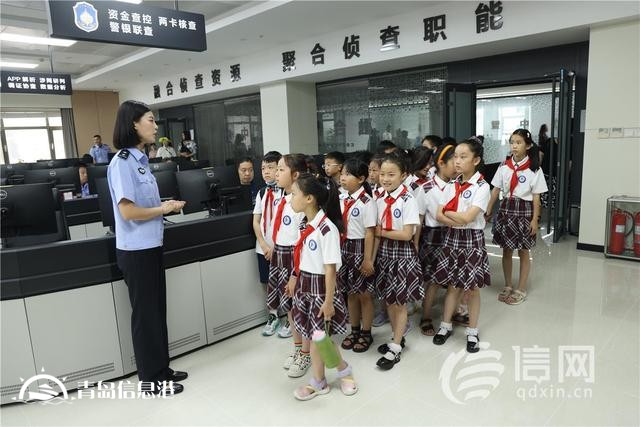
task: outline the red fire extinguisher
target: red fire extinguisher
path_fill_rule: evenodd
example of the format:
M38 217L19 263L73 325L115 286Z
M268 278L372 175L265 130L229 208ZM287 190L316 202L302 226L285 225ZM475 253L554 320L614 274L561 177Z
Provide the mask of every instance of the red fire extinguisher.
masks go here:
M634 252L635 256L640 257L640 211L637 211L634 217Z
M611 224L609 244L609 253L616 255L620 255L624 252L625 246L625 240L626 236L632 230L626 231L627 218L631 218L633 222L633 217L629 212L618 209L614 209L611 218ZM640 219L640 215L636 215L636 219Z

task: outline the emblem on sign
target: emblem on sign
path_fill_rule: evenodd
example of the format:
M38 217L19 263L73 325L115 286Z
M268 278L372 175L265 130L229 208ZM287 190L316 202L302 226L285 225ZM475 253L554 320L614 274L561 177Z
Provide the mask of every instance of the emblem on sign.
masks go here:
M76 26L80 29L86 32L91 32L97 30L99 26L98 17L98 12L94 6L86 2L77 2L73 8L74 14L74 21Z

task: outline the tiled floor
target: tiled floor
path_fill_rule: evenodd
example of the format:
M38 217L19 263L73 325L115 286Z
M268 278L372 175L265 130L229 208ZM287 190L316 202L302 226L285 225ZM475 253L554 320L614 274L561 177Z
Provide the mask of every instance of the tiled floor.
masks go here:
M189 372L185 392L169 400L84 400L52 406L37 403L8 405L0 410L2 425L341 425L580 425L640 425L639 343L640 263L606 259L600 254L575 250L576 240L569 237L549 250L541 241L533 254L534 264L528 300L520 306L508 306L497 301L496 296L503 284L499 256L490 256L494 285L483 291L479 334L489 348L470 358L464 351L464 329L457 328L453 337L442 347L435 346L415 328L410 332L401 363L387 373L374 368L378 355L374 347L366 354L347 353L346 358L354 367L360 390L354 397L344 397L337 387L331 393L308 402L297 402L292 395L293 389L304 381L288 378L280 366L291 344L277 337L263 338L257 329L174 360L171 367ZM574 348L565 353L564 373L573 374L560 377L559 346L587 346L583 353ZM373 330L377 346L391 334L387 325ZM535 345L547 359L538 358L541 364L533 364L530 350ZM520 364L518 368L514 346L520 346ZM329 372L328 380L335 383L335 372ZM593 382L587 382L588 375L593 373Z

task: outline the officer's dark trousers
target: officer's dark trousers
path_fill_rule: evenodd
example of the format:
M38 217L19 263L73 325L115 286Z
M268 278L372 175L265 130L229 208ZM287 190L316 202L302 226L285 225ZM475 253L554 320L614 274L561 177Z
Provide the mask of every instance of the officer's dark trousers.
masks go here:
M131 325L132 336L139 381L162 381L166 379L167 371L169 364L168 341L166 314L166 283L162 247L133 251L117 250L117 263L124 276L124 280L127 285L132 308Z

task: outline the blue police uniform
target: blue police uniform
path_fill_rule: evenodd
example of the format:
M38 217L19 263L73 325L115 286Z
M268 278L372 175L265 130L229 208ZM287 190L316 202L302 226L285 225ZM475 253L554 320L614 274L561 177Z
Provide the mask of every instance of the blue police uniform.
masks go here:
M163 235L163 218L159 216L146 221L125 220L121 215L117 204L125 198L137 206L145 208L159 207L161 202L156 181L149 168L148 157L141 151L133 147L119 151L109 164L107 175L113 205L115 224L117 264L122 272L128 288L132 311L131 326L134 349L139 379L145 382L160 382L168 379L172 372L169 368L168 337L166 317L166 283L162 249Z
M81 185L81 197L85 198L90 196L90 192L88 182L85 183Z
M108 155L111 151L110 147L105 144L100 145L102 146L94 145L90 150L90 154L93 158L95 163L109 163Z

